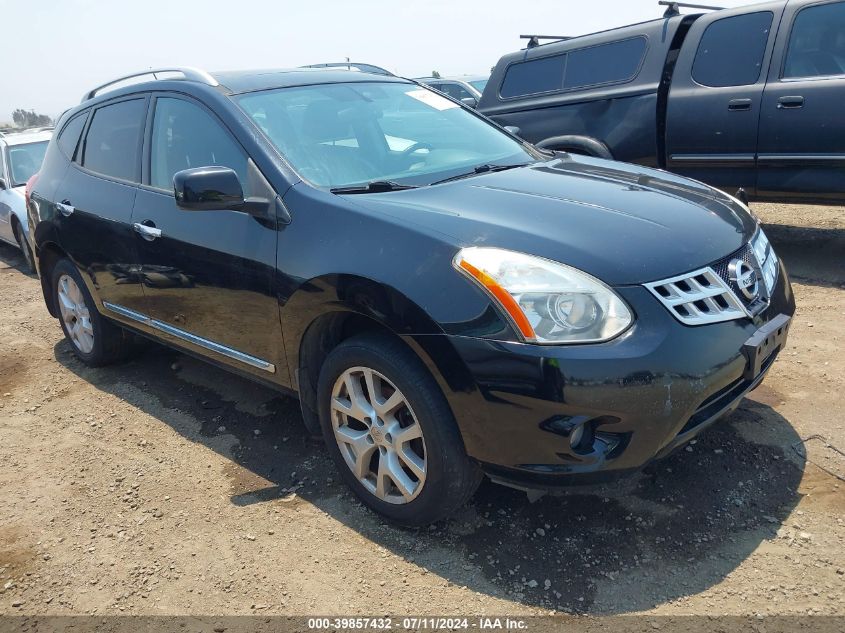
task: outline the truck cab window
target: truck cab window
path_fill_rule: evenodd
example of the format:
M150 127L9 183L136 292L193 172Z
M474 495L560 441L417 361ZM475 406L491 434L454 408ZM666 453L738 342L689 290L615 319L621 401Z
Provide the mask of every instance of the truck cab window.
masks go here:
M803 78L825 76L833 76L845 74L845 1L830 4L811 6L801 10L796 17L791 31L783 74L783 78Z
M694 80L701 85L712 87L743 86L756 83L760 77L764 55L770 32L773 16L771 12L766 11L734 16L718 20L709 25L702 36L693 65L692 74Z

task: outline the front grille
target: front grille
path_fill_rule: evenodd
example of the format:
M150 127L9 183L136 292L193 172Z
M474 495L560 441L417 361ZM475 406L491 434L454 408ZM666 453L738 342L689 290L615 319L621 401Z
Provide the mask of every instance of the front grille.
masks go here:
M681 322L687 325L701 325L733 320L757 314L768 305L777 277L777 258L762 229L758 229L751 241L736 251L704 268L667 279L645 284L655 297ZM758 280L757 295L749 299L738 284L731 271L732 263L737 271L742 268L740 261L747 264L746 272L754 271Z
M756 270L760 269L750 242L733 253L711 265L712 269L724 282L731 290L737 298L751 315L756 314L766 306L768 302L769 292L763 293L758 293L756 299L750 300L741 292L735 280L732 279L729 270L731 262L737 259L741 260Z

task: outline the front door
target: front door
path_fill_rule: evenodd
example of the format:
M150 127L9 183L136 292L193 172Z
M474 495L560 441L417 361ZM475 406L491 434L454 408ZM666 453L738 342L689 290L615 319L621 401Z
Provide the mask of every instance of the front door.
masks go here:
M275 196L252 163L241 146L213 113L189 98L159 95L154 100L152 124L148 125L149 171L134 203L133 220L136 230L135 241L142 267L143 285L152 326L163 336L188 349L195 349L224 363L274 381L288 382L281 338L278 301L273 292L277 236L276 224L236 211L183 211L177 207L173 191L173 174L184 169L214 165L230 167L238 173L245 196L256 195L273 200Z
M741 186L752 192L756 184L755 158L761 101L776 28L782 12L782 2L764 6L752 12L747 9L716 12L702 16L693 23L681 49L674 72L668 100L666 120L666 165L671 171L703 181L732 193Z
M805 1L787 5L774 56L783 63L773 63L762 101L758 163L758 195L765 198L784 198L806 201L841 203L845 194L845 120L842 113L845 100L845 1L821 3Z

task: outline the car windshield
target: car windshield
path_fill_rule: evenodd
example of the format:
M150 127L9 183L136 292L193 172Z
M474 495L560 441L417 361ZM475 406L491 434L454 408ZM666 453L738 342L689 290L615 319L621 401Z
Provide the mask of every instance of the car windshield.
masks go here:
M48 141L36 142L9 146L7 150L8 154L9 169L13 187L24 185L33 175L39 171L48 145Z
M482 94L488 82L486 78L481 80L476 80L467 82Z
M415 84L378 82L358 82L284 88L245 94L236 98L239 104L302 177L315 185L334 189L375 182L417 186L425 185L473 170L478 165L506 165L525 164L539 158L531 150L449 99Z

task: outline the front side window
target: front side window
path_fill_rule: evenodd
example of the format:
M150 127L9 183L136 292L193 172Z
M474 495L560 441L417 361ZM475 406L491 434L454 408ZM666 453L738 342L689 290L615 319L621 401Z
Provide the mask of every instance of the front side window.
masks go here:
M212 166L222 166L231 168L238 174L244 193L248 196L247 155L214 117L198 105L181 99L167 98L157 98L156 103L151 144L150 184L156 188L173 191L173 176L176 172L192 168Z
M139 157L145 110L145 99L135 99L120 102L102 107L95 111L83 145L82 165L86 168L104 175L135 182L139 180Z
M536 158L523 145L452 101L433 91L413 84L394 82L358 82L294 87L245 94L234 98L239 105L302 177L316 185L333 188L387 180L410 185L428 184L483 164L524 164Z
M783 74L783 78L797 78L845 75L845 3L837 2L829 4L813 6L802 9L797 15L791 31Z
M36 173L39 171L47 149L48 141L41 141L39 142L13 145L8 148L8 154L9 172L11 179L11 186L15 187L23 185Z
M710 87L744 86L756 83L760 77L764 55L770 32L773 16L771 12L766 11L734 16L717 20L707 27L701 39L692 68L692 77L699 84Z

